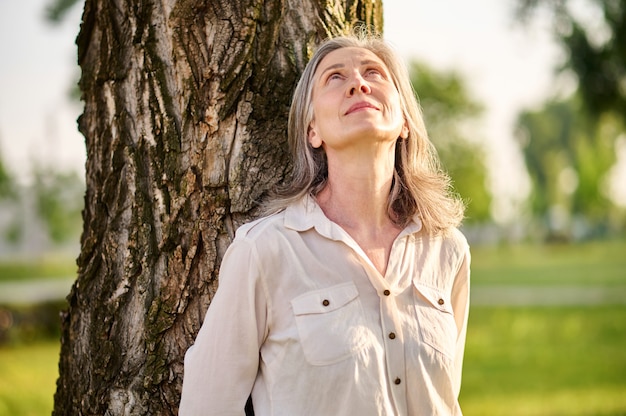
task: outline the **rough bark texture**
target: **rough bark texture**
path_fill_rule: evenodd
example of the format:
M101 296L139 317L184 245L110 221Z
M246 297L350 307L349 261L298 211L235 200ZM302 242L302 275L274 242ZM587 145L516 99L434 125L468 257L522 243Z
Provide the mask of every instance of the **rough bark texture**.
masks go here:
M360 21L382 30L382 0L278 0L172 0L152 1L130 0L87 0L77 44L82 76L80 84L86 108L78 123L87 143L86 194L78 278L68 298L70 307L62 316L63 334L54 415L174 415L177 411L183 372L183 355L195 337L214 292L220 260L239 225L255 215L255 201L287 174L286 119L293 86L317 42L331 35L345 32Z

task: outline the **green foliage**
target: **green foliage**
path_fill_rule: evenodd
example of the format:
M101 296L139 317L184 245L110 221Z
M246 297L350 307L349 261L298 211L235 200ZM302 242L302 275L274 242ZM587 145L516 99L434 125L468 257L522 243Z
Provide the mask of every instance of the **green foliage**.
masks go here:
M5 211L11 219L3 225L0 234L5 240L11 243L16 243L21 239L23 232L21 224L18 220L19 210L18 204L19 196L19 188L12 174L7 170L1 154L0 155L0 208Z
M0 154L0 200L4 200L8 199L11 200L15 199L16 195L16 186L15 181L13 177L6 168L3 159Z
M67 302L63 300L25 305L10 305L4 306L0 305L0 348L9 345L17 346L20 345L26 345L46 340L59 339L61 332L59 315L61 311L67 308Z
M79 235L82 227L82 221L81 212L84 204L83 199L85 186L78 174L74 172L60 172L50 169L39 168L35 170L33 190L35 196L37 213L47 227L49 235L54 243L61 243L67 241Z
M469 202L467 213L467 222L481 222L490 219L491 195L487 186L487 170L484 150L478 138L471 136L471 122L482 114L483 107L471 98L462 77L454 72L438 72L423 63L413 61L410 65L411 82L419 97L429 135L434 143L444 166L452 177L456 191Z
M491 194L488 186L486 160L484 150L479 144L460 140L451 142L444 146L440 146L438 151L445 167L452 178L455 189L467 203L465 223L478 223L487 221L491 219Z
M523 112L518 118L517 132L533 187L531 199L531 207L534 214L545 219L550 233L568 236L572 234L572 219L578 216L587 220L591 228L606 228L607 213L615 207L602 188L603 179L615 162L615 143L621 132L622 125L620 120L607 113L596 120L588 117L578 96L574 96L566 100L554 100L547 103L540 110ZM555 213L560 213L559 217L555 219Z
M72 7L76 4L81 2L81 0L49 0L48 4L45 11L47 20L53 23L60 23Z
M22 224L18 222L16 218L16 220L12 221L4 230L4 235L3 235L7 242L11 244L16 244L23 238L24 230ZM16 217L18 216L16 215L13 216Z
M542 110L521 114L518 125L526 136L524 153L533 184L532 212L545 219L550 229L548 237L571 238L572 219L587 222L586 226L592 236L601 236L609 232L623 230L625 214L603 192L604 177L615 161L615 141L626 126L626 2L619 0L545 0L517 0L517 16L528 22L539 11L548 12L553 22L553 33L565 52L565 59L561 69L570 71L577 77L578 89L571 99L548 102ZM568 182L574 185L575 190L567 190Z
M577 76L580 95L587 112L595 117L611 112L626 122L626 2L619 0L588 0L576 2L569 0L549 0L545 1L529 0L518 0L518 15L527 20L531 17L533 12L540 8L545 8L552 12L554 33L568 56L563 68L569 69ZM597 14L599 19L588 18ZM578 12L573 4L579 7Z

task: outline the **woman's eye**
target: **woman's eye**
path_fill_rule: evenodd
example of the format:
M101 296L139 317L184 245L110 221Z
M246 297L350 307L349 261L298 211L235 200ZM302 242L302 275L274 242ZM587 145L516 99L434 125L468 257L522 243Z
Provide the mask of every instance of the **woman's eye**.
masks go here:
M375 77L382 77L382 73L377 69L368 69L366 72L366 76Z
M328 81L337 80L342 78L340 73L333 73L328 77Z

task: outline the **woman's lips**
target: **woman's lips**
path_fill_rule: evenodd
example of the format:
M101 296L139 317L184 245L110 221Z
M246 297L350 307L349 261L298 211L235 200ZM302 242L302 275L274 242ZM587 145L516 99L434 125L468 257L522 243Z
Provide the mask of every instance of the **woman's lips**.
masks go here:
M366 102L359 102L354 104L347 110L345 114L347 115L354 112L364 109L370 109L379 110L378 107L370 103Z

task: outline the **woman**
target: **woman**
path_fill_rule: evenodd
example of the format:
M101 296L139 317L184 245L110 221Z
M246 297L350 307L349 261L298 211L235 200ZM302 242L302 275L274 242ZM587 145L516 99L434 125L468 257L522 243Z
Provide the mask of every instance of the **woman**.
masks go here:
M463 216L463 204L449 192L449 179L440 170L403 64L384 41L371 37L340 37L325 42L310 60L295 91L290 115L288 136L294 155L294 176L290 186L268 204L271 215L241 227L223 260L218 290L193 347L187 352L180 415L241 415L250 393L257 415L461 415L458 400L469 303L469 248L457 227Z

